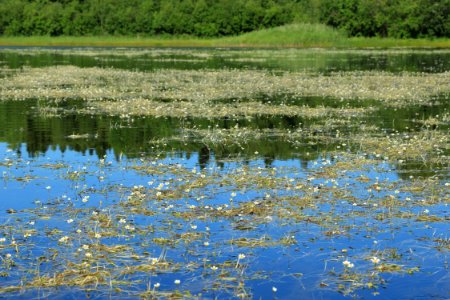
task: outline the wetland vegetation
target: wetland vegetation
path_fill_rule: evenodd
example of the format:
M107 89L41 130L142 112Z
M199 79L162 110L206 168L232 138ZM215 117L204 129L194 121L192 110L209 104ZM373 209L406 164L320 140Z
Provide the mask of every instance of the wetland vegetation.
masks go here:
M2 48L0 52L0 162L1 181L0 226L0 292L7 298L60 298L65 296L101 298L185 299L224 298L242 299L355 298L448 298L448 278L450 177L450 50L310 50L74 48Z
M141 36L116 36L112 35L80 36L14 36L4 35L0 36L0 46L64 46L117 47L222 47L247 48L340 48L344 49L353 48L429 48L441 48L446 49L450 48L450 39L445 37L437 38L407 38L365 37L348 37L345 32L322 24L299 23L280 26L274 28L262 29L234 36L212 37L199 37L188 35L163 35Z

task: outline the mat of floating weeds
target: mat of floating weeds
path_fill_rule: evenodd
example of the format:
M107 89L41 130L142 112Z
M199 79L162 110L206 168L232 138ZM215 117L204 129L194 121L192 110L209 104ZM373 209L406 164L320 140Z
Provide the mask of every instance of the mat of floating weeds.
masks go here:
M43 68L27 68L14 76L3 78L1 82L0 97L4 99L14 99L21 100L33 98L55 99L78 98L91 101L91 105L109 113L120 114L128 113L124 108L128 107L132 114L170 114L170 104L178 112L184 110L184 115L189 115L193 106L198 110L198 106L215 99L240 98L248 98L259 95L291 94L297 97L306 96L315 96L351 99L376 99L390 106L402 106L419 103L424 104L429 103L433 96L449 93L448 72L434 74L416 73L393 74L385 72L338 72L325 76L312 73L284 72L280 74L273 74L265 71L243 70L206 70L196 71L174 70L159 70L149 73L97 68L80 68L72 66L59 66ZM254 113L267 113L256 108ZM252 112L244 106L240 110ZM160 103L161 98L169 102ZM105 102L98 100L113 100Z

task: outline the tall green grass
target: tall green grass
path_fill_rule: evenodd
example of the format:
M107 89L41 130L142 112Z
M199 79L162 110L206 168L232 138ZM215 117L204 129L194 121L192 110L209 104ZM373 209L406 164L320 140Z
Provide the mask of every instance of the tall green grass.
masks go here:
M220 42L232 44L236 45L251 46L288 47L312 47L316 46L321 47L331 47L340 41L347 39L346 34L328 26L321 24L292 24L248 33L239 36L220 39Z
M0 37L0 46L124 46L147 47L284 47L307 48L315 47L328 48L393 48L397 47L420 48L450 48L450 39L438 39L434 40L420 39L396 39L374 38L350 38L343 32L322 24L292 24L269 29L265 29L231 37L215 38L201 38L189 36L165 36L143 37L121 36L97 36L75 37L64 36L60 37L37 36L27 37Z

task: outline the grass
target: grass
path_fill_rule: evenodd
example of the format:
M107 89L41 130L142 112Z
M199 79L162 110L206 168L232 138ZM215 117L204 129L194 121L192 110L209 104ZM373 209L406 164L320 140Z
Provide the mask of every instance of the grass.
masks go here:
M189 36L155 36L151 37L115 36L86 36L80 37L62 36L58 37L40 36L27 37L23 36L16 36L12 37L0 36L0 46L107 46L152 47L264 47L272 48L276 47L309 48L313 47L324 48L393 48L397 47L414 48L450 48L450 39L402 39L380 38L348 38L345 33L322 24L291 24L274 28L261 30L231 37L215 38L201 38Z

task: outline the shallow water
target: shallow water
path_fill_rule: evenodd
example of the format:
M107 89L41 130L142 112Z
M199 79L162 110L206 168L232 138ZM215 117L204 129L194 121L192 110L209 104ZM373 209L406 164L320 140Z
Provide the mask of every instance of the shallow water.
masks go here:
M36 297L149 298L181 297L190 298L337 299L382 297L386 299L447 298L449 242L449 95L432 95L429 102L395 107L386 106L378 99L336 99L329 97L276 94L227 99L208 99L208 103L232 106L253 102L274 106L345 109L360 108L368 113L317 116L299 115L233 115L217 117L118 115L86 110L90 104L77 93L63 99L32 98L0 101L0 164L1 180L0 225L1 289L7 297L28 298ZM72 65L85 68L96 67L149 72L168 69L197 70L254 69L271 73L302 72L320 73L377 70L399 75L409 72L442 73L450 70L449 51L372 51L181 49L33 49L2 49L0 55L2 80L20 75L28 68L40 68L57 65ZM52 87L67 92L66 85Z

